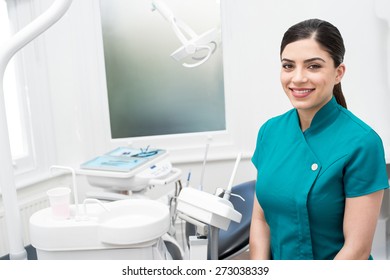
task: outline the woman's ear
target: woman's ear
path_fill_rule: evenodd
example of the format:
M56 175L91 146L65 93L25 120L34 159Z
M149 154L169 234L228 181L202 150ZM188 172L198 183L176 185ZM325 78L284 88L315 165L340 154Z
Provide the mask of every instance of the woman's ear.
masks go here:
M345 64L343 63L339 65L336 70L335 84L336 84L340 83L345 73L346 69Z

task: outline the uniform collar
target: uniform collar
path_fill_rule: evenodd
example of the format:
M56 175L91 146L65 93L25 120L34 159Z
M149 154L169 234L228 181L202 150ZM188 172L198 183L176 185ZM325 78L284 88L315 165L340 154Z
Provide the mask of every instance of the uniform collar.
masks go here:
M327 127L335 121L340 112L339 104L337 102L334 96L333 96L331 100L320 109L315 115L313 119L309 128L304 131L304 134L313 133L320 131ZM297 114L298 116L298 111Z

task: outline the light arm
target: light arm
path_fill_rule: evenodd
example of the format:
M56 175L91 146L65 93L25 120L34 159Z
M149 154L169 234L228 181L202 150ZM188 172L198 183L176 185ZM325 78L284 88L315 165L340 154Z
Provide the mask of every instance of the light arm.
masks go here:
M152 3L152 9L153 11L157 10L161 14L163 18L169 22L174 32L182 44L183 45L171 54L171 55L175 60L179 61L196 53L200 51L206 51L207 53L204 57L198 58L193 57L197 62L191 64L189 63L183 63L183 66L190 68L196 67L202 64L208 60L215 51L217 47L217 42L216 42L219 32L217 29L212 29L207 31L200 35L197 35L183 20L177 19L173 13L166 4L162 1L158 0L154 0ZM188 39L184 33L189 37Z
M3 89L3 82L5 70L10 60L17 52L34 39L45 31L62 17L71 5L72 0L56 0L47 11L17 33L7 42L0 48L0 139L0 165L1 169L0 178L0 185L4 207L9 245L10 254L10 259L27 259L27 254L23 244L22 229L22 225L18 206L17 195L14 177L14 172L12 164L12 157L10 149L10 143L5 109L5 105Z

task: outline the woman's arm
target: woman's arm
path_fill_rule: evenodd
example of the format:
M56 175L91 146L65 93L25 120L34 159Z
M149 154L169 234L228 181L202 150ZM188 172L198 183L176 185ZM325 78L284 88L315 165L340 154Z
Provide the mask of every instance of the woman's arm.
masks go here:
M250 231L249 250L251 260L257 259L261 259L265 260L270 259L270 232L269 227L265 219L263 210L260 205L255 194L252 216Z
M345 241L344 245L334 259L354 260L358 259L367 260L370 254L377 221L380 211L384 191L383 190L359 197L347 198L346 201L343 228Z

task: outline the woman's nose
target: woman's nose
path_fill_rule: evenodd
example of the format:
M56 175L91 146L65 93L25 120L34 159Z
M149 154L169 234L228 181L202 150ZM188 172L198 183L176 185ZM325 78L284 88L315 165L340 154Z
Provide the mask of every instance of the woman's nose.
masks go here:
M295 69L294 73L293 71L292 81L295 83L303 83L307 82L308 79L307 78L305 72L301 69Z

